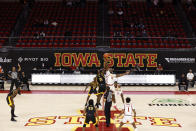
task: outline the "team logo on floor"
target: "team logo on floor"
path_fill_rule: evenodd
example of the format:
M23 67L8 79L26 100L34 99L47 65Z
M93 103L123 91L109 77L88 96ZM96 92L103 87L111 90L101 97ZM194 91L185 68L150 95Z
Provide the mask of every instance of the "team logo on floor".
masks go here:
M65 120L64 124L67 125L74 125L75 127L69 130L73 131L82 131L82 126L85 118L86 117L82 116L83 110L80 110L78 116L56 116L42 117L38 117L32 118L27 121L29 122L25 124L26 127L31 126L42 126L51 125L55 124L58 120L62 120L63 118ZM174 127L181 127L181 125L177 123L175 118L171 118L155 117L141 116L137 116L135 119L136 124L137 126L141 126L145 124L143 123L146 122L150 124L148 125L155 126ZM118 126L119 127L121 119L117 119L116 116L118 116L120 112L121 111L115 110L117 111L111 111L111 125L110 127L106 127L105 121L104 111L100 110L98 111L99 117L99 127L100 131L109 130L117 130ZM121 131L133 131L132 127L129 125L124 125ZM86 131L90 131L94 128L95 128L91 122L86 128Z
M187 100L178 98L157 98L153 100L152 103L148 104L150 106L196 106L196 103L192 103L191 100Z

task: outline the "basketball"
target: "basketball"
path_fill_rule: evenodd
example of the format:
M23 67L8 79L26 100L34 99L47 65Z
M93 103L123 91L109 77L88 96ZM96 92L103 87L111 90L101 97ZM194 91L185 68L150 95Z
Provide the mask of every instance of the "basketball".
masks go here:
M104 58L108 58L109 56L109 54L108 53L104 53L103 57L104 55Z

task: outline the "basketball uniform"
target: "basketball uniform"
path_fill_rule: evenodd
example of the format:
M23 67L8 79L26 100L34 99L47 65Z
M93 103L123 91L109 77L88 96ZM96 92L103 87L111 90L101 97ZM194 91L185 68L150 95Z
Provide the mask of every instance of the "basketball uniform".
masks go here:
M110 88L111 92L112 90L114 94L115 92L115 88L114 83L116 79L116 75L111 73L109 72L111 71L106 71L106 74L105 78L106 84L108 84Z
M97 83L95 82L91 82L90 85L90 89L88 93L89 97L92 93L93 94L97 95L97 88L96 90L97 86Z
M9 106L15 105L14 104L13 100L11 100L11 96L13 93L13 91L8 94L6 99Z
M99 85L98 95L99 94L104 94L106 89L106 85L104 75L100 74L102 75L97 75L97 81Z
M124 116L122 122L125 123L130 122L128 123L133 123L134 121L132 113L132 110L135 109L132 105L131 103L128 103L124 104L124 111L125 109Z
M122 92L123 93L122 89L117 87L116 89L115 87L115 95L118 96L116 95L121 96Z
M96 110L94 106L92 105L88 105L86 109L86 114L85 123L83 124L89 124L90 121L92 121L94 125L98 124L96 122L95 114Z

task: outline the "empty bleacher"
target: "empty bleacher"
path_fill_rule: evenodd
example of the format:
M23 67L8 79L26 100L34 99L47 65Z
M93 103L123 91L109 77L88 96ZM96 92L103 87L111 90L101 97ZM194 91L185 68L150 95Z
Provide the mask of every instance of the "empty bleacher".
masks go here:
M97 17L97 3L95 2L87 2L85 6L76 6L78 7L72 6L67 6L65 5L61 2L36 2L33 9L29 16L28 21L21 35L21 37L18 42L17 47L96 47L96 37ZM36 26L35 23L36 20L48 20L49 24L48 25ZM35 34L38 33L42 33L40 32L45 32L45 37L39 38L35 38ZM58 26L55 26L50 23L55 22L56 22Z
M183 5L181 6L183 6L189 20L192 26L195 33L196 33L196 10L192 10L188 9L191 7L189 7L185 4Z
M118 47L127 48L190 48L191 46L190 41L183 39L187 37L186 36L182 23L178 17L172 4L173 3L165 3L163 7L156 7L154 6L148 7L146 3L144 2L131 2L127 8L122 8L123 12L123 16L120 16L115 13L114 15L110 15L109 17L110 21L110 47L115 48L120 48ZM119 7L117 7L117 2L110 2L109 4L109 8L114 10L114 13L118 11ZM143 32L145 32L145 36L143 36ZM141 38L144 37L146 38Z
M15 24L17 20L17 18L19 15L22 9L22 5L18 3L14 2L0 2L0 46L4 46L6 41L10 35L12 30L13 30Z

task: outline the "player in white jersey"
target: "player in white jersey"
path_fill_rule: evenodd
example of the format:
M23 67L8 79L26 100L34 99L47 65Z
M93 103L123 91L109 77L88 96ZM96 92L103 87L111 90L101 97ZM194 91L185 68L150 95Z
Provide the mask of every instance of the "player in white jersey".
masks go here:
M115 81L114 86L115 86L115 96L120 96L122 100L123 103L124 103L124 96L123 96L123 92L121 86L117 83L117 81ZM116 100L115 100L116 101ZM116 103L116 102L115 103Z
M109 67L108 59L104 57L104 61L105 61L104 65L104 69L106 73L105 76L106 87L110 87L110 89L113 93L112 97L114 104L114 108L117 109L115 101L115 88L114 83L118 77L119 77L130 74L130 71L126 71L126 73L120 74L111 74L113 73L113 69Z
M134 131L137 131L137 128L135 124L134 117L136 117L136 113L135 109L131 103L130 102L131 100L128 96L126 99L126 103L124 104L124 108L120 114L117 118L119 118L123 113L124 115L124 116L122 120L118 129L118 131L120 131L122 126L128 122L134 127Z
M110 89L113 93L112 97L113 99L114 104L114 108L117 109L116 105L115 96L115 85L114 84L116 80L116 78L126 75L127 75L131 72L129 71L124 72L126 73L118 74L112 74L113 70L112 68L108 68L107 70L106 68L105 82L106 80L106 86L110 87Z

